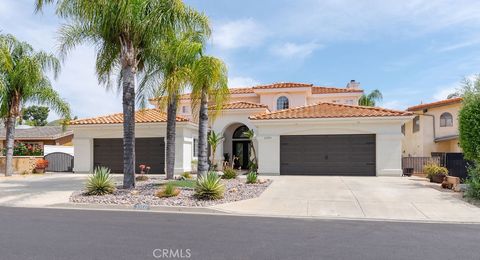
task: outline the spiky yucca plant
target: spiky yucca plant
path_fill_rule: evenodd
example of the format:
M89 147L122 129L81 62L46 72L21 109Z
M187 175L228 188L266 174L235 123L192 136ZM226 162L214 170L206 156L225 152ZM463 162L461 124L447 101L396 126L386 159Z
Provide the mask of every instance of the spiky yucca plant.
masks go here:
M237 173L236 172L233 168L229 167L227 167L223 169L223 174L222 178L225 179L235 179L237 177Z
M225 186L221 182L221 178L214 172L210 172L205 176L200 176L197 180L195 187L195 196L200 199L214 200L223 198L225 189Z
M256 173L252 171L250 172L246 175L247 182L246 180L247 185L248 184L253 184L257 183L258 179L258 177L257 173Z
M164 188L156 193L156 196L160 198L167 197L172 197L176 196L180 194L180 190L177 188L171 183L167 183Z
M85 192L89 195L104 195L113 193L115 190L115 186L113 181L110 175L110 169L106 167L97 167L95 170L93 175L89 177L89 178L86 185L87 192Z

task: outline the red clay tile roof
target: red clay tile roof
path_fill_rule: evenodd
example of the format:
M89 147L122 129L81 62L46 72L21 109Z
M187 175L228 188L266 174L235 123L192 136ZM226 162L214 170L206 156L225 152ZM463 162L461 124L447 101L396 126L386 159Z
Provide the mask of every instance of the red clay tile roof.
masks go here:
M146 109L144 110L136 111L135 115L135 119L136 123L151 123L166 122L167 120L167 114L158 109ZM105 116L83 119L81 119L70 121L70 125L82 125L105 124L123 124L123 114L121 113L114 114ZM176 122L184 122L189 120L183 117L177 116Z
M430 103L422 104L414 106L407 108L407 111L416 111L430 108L443 106L462 102L463 98L459 97L457 98L453 98L439 101Z
M369 107L349 105L330 103L318 103L318 104L283 110L251 116L250 119L255 120L284 119L297 119L320 118L338 118L361 117L378 117L401 116L408 116L413 114L405 111L398 111L374 107Z
M364 91L361 89L353 89L343 88L327 87L313 86L312 89L312 94L320 94L339 93L360 93Z
M299 83L293 83L275 83L267 85L262 85L250 87L238 88L230 88L230 94L250 94L254 93L254 90L259 89L274 89L289 88L312 87L312 94L318 94L341 93L360 93L364 91L361 89L355 89L341 88L321 86L313 86L313 84ZM180 99L185 100L190 98L190 94L184 94L180 96ZM154 98L150 100L155 100Z
M239 102L235 102L224 104L222 108L223 110L236 109L247 109L264 108L268 108L268 106L261 104L254 103L250 102L240 101ZM214 107L209 107L212 108Z

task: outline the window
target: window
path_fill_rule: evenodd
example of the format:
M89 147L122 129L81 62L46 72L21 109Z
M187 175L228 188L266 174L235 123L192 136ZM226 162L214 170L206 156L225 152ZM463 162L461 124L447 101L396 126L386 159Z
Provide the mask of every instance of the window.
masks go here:
M440 120L440 127L448 127L453 126L453 118L451 114L447 112L446 112L442 114L441 113Z
M186 106L182 106L182 113L185 114L187 113L187 107Z
M413 131L414 133L419 131L420 129L420 118L421 117L417 116L413 119Z
M249 129L247 126L241 126L237 128L233 134L233 139L243 139L247 138L245 134Z
M401 127L401 132L404 136L405 134L405 125L404 123Z
M277 110L279 110L288 109L289 107L289 101L287 97L283 96L282 96L277 99Z
M193 157L198 157L198 139L194 138L193 141Z

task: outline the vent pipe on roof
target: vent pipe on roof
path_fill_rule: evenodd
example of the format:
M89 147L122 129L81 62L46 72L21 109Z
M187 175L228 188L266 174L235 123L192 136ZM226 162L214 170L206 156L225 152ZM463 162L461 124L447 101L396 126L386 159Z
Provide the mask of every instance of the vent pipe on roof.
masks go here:
M351 80L347 85L346 88L351 89L359 89L360 83L361 82L356 82L355 80Z

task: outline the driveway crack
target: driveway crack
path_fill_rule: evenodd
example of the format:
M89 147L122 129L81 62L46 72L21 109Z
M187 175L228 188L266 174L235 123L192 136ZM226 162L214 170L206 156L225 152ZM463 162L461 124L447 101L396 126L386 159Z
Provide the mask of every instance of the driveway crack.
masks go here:
M343 177L340 177L341 182L346 186L354 198L356 203L360 209L362 213L363 216L366 217L366 215L363 208L362 207L358 199L355 195L351 188L348 185L344 180Z

